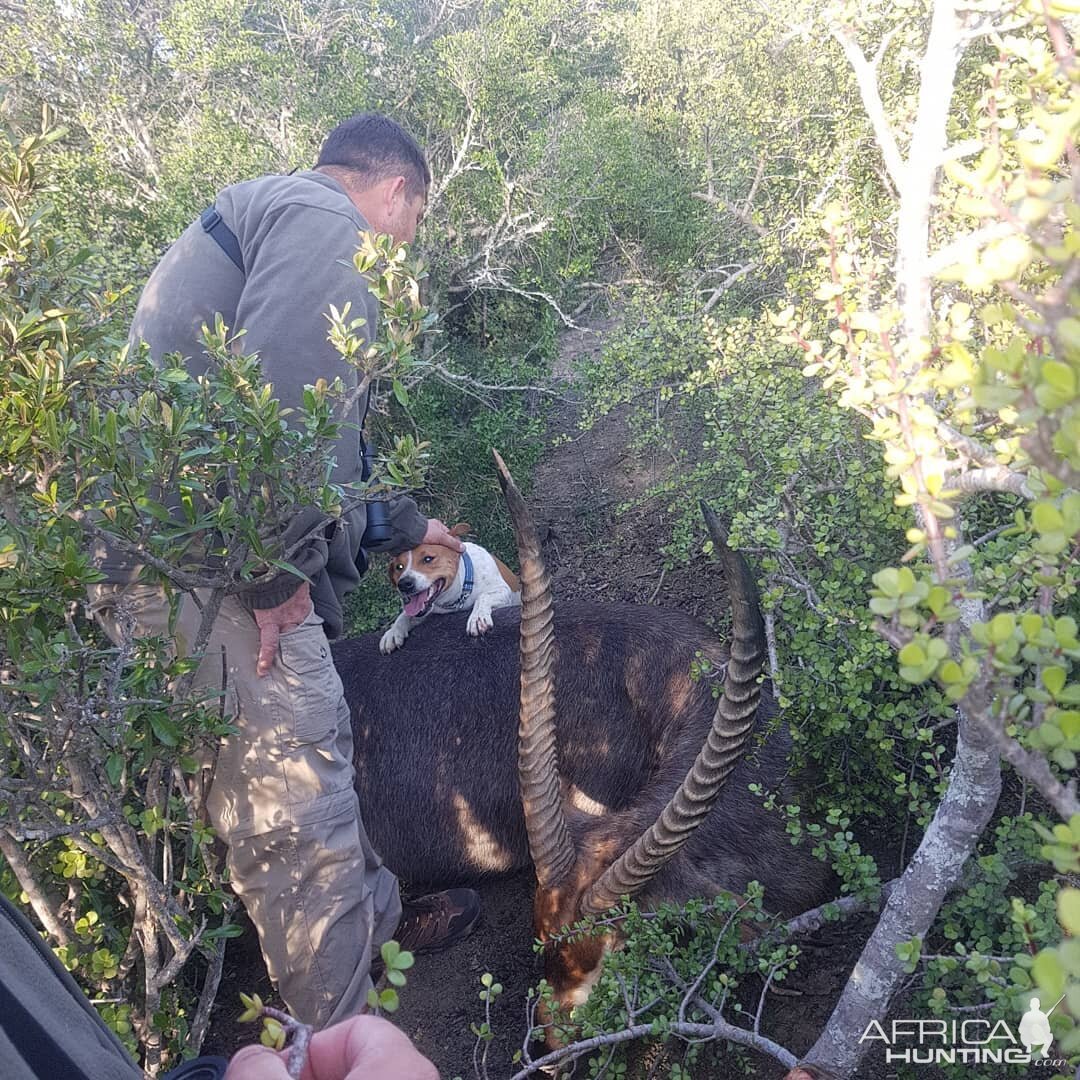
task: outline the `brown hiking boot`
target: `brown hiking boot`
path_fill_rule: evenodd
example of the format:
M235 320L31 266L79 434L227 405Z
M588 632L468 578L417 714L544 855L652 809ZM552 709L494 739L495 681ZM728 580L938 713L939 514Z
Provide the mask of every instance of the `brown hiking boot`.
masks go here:
M415 954L439 950L452 946L467 936L476 924L480 914L480 902L478 894L470 889L458 888L423 896L403 903L402 915L394 936L401 948Z

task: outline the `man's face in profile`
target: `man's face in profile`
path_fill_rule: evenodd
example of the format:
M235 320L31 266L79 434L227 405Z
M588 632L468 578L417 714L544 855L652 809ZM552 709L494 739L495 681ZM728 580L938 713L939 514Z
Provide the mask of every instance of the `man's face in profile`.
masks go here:
M410 243L414 241L419 224L423 217L426 206L426 193L409 200L402 195L400 209L391 227L387 231L398 243Z

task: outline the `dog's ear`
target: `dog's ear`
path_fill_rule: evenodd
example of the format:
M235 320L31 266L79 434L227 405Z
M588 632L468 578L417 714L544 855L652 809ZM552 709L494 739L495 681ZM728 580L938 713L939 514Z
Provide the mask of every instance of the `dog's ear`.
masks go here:
M450 528L450 534L460 539L466 535L471 531L471 526L467 523L459 523Z

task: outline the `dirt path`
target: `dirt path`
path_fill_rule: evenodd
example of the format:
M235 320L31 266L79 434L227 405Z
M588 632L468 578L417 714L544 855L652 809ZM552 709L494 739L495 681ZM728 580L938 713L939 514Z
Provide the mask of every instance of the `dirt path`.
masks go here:
M541 533L556 600L571 598L658 603L706 616L716 609L717 598L699 584L714 578L704 560L663 574L656 547L668 537L668 509L662 499L621 517L617 509L659 480L672 461L642 460L629 449L628 415L625 408L610 414L585 433L578 428L578 407L571 401L560 405L551 418L548 450L536 472L529 502ZM487 1047L490 1080L502 1080L516 1071L510 1062L526 1030L525 995L541 976L540 963L532 948L531 916L532 876L526 873L480 885L484 916L473 936L450 952L417 958L395 1020L436 1064L445 1080L474 1078L473 1056L476 1040L469 1025L483 1021L483 1003L479 1000L480 976L489 971L505 988L491 1015L495 1037ZM762 1028L796 1051L806 1050L823 1024L861 940L850 928L809 948L810 961L798 978L799 997L770 997ZM205 1052L227 1053L252 1036L235 1025L237 990L271 993L252 929L230 943L221 993ZM567 331L561 338L556 375L566 378L596 357L615 321L596 317L587 332ZM724 1080L749 1075L734 1058L722 1054L693 1075ZM780 1076L776 1063L759 1058L753 1076Z
M710 614L724 600L702 586L702 581L716 578L702 559L665 572L659 549L670 537L671 512L665 497L648 500L628 512L620 512L628 503L640 499L674 467L670 452L646 454L632 448L630 406L620 406L584 431L579 428L580 407L568 402L553 413L548 430L549 448L536 470L528 502L541 531L545 561L551 576L556 598L648 603L679 608L701 618ZM569 379L595 361L616 324L615 318L595 318L584 331L565 331L561 337L555 376Z

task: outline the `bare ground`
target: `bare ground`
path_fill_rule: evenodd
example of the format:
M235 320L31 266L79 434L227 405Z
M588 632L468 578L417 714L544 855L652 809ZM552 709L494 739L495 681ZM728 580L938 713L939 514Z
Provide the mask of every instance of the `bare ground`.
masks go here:
M627 410L614 411L584 433L578 427L578 408L567 402L552 415L548 436L552 444L536 471L529 501L539 526L556 599L576 598L644 602L677 607L704 618L716 610L719 598L700 585L713 577L703 561L663 574L657 550L669 537L665 506L658 500L620 517L618 508L660 479L670 460L643 460L629 448ZM495 1037L487 1047L487 1075L493 1080L511 1077L516 1069L511 1060L526 1031L526 992L540 977L539 961L532 949L530 873L480 884L484 915L474 934L449 952L419 957L402 994L402 1007L394 1018L446 1077L473 1078L476 1041L469 1024L483 1021L480 976L489 971L505 987L491 1014ZM869 920L861 920L802 944L805 955L789 984L795 995L768 995L761 1030L796 1053L806 1052L819 1033L871 927ZM252 928L230 943L219 1000L204 1052L228 1053L252 1037L235 1023L239 990L271 993ZM556 375L566 378L596 356L614 320L595 319L588 332L568 331L562 336ZM694 1070L694 1076L728 1080L747 1076L778 1077L785 1071L769 1058L720 1052ZM859 1075L865 1080L883 1080L888 1075L879 1061Z

